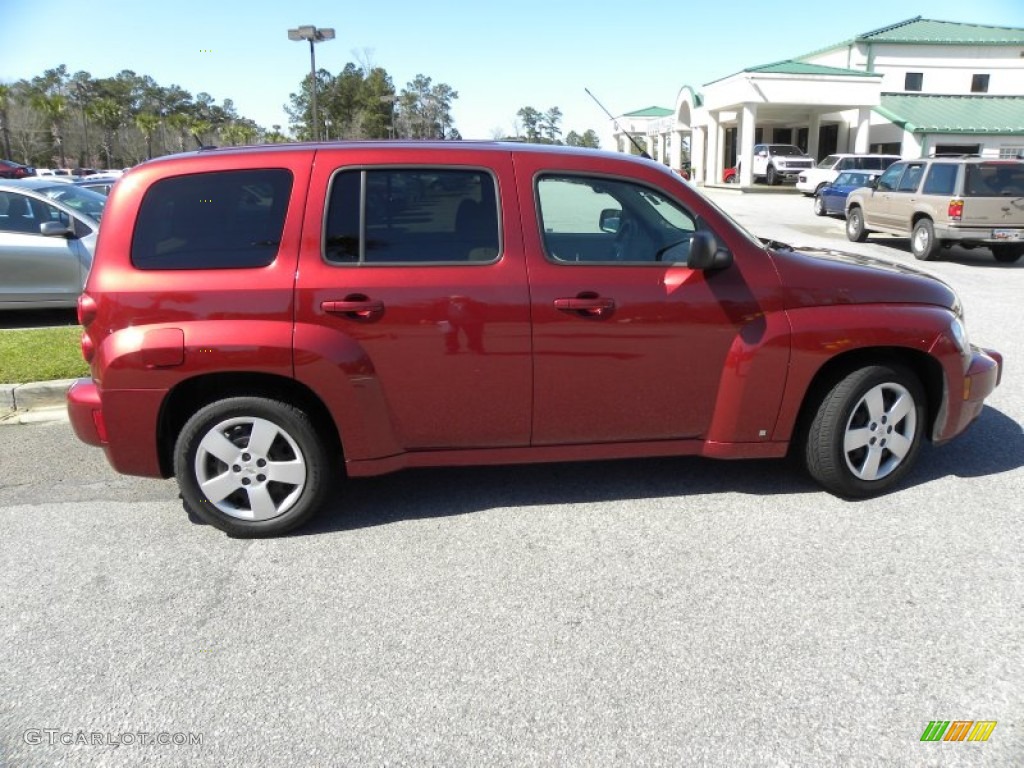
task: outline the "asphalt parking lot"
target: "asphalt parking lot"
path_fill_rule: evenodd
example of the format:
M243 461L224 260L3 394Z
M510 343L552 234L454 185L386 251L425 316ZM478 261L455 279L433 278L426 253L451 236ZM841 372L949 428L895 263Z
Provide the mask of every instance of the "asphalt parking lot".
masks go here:
M99 451L79 444L63 422L2 428L0 452L0 766L559 765L900 765L1020 765L1024 759L1024 467L1021 311L1024 264L997 265L987 251L954 249L927 266L961 292L971 339L1006 355L1005 379L974 428L949 446L925 449L907 486L882 498L853 503L828 496L781 461L728 462L688 459L420 471L353 481L335 496L326 515L297 535L266 541L237 541L187 518L172 482L116 476ZM745 194L726 188L708 194L755 233L797 245L829 246L914 264L905 240L882 237L848 244L840 220L814 217L809 199L793 194ZM933 720L997 720L986 743L919 741Z

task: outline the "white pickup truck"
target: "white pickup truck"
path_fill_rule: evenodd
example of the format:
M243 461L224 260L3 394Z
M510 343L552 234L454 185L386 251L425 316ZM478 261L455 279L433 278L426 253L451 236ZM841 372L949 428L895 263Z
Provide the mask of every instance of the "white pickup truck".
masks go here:
M797 146L788 144L758 144L754 146L753 157L752 175L755 180L763 178L768 185L775 185L785 181L794 183L801 172L810 169L814 166L814 160ZM737 163L737 174L740 170L740 163Z

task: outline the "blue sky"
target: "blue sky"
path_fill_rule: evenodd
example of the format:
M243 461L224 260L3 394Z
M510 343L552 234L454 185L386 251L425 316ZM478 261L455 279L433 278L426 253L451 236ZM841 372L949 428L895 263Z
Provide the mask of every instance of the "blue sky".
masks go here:
M934 19L1024 28L1024 0L900 0L731 2L644 2L640 0L518 0L512 3L461 0L376 2L183 0L154 3L137 0L0 0L3 40L0 50L0 83L29 78L60 64L104 78L125 69L152 76L160 85L178 84L194 94L206 90L219 103L230 97L240 113L265 126L288 123L282 107L309 68L308 44L288 41L287 28L308 24L336 29L337 39L316 45L317 65L337 74L348 61L367 60L388 70L399 90L419 72L450 85L460 94L454 106L455 124L465 138L492 138L495 131L512 133L517 110L526 104L543 111L555 105L563 109L563 131L596 129L608 147L609 121L583 90L588 86L615 115L653 105L672 107L681 85L697 87L747 67L790 58L917 15Z

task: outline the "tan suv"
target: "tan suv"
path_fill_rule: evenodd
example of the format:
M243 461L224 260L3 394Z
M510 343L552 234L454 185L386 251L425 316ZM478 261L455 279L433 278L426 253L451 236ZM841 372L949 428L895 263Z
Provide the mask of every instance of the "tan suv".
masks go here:
M938 157L896 162L867 187L854 190L846 200L847 239L862 243L869 233L876 231L910 236L912 252L918 260L934 259L941 248L956 244L969 248L980 246L988 247L998 262L1016 262L1024 252L1024 160L988 160L975 157Z

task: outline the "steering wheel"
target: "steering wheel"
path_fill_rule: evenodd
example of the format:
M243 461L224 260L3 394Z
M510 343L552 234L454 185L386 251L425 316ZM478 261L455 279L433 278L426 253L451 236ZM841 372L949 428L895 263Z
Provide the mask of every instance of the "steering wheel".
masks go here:
M614 240L612 251L612 258L616 261L623 261L630 260L630 253L635 251L638 235L640 234L639 227L635 220L631 217L623 214L619 228Z

